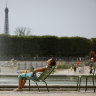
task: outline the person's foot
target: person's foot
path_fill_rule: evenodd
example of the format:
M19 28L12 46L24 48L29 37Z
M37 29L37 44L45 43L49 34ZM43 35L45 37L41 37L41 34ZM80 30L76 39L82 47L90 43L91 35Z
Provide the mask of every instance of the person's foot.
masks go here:
M17 89L12 90L15 91L24 91L21 89L15 88Z

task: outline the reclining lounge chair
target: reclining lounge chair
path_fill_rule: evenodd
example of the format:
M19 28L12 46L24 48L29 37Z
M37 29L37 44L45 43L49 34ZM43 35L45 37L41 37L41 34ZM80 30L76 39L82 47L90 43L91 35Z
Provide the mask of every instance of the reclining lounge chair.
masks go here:
M44 82L46 86L48 93L49 91L46 81L45 81L48 76L52 73L55 68L55 66L48 66L41 74L36 80L31 79L30 77L25 78L21 78L24 79L29 80L29 92L30 90L30 80L34 81L36 84L38 88L39 93L40 91L39 87L37 83L38 82ZM21 82L21 86L22 88L22 84ZM25 75L25 77L26 77L26 76ZM22 81L22 80L21 79L21 81Z

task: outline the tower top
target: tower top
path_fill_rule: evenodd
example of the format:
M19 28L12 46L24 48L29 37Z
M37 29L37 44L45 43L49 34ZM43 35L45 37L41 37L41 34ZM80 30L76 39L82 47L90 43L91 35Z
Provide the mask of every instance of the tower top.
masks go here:
M7 7L7 0L6 1L6 9Z
M7 5L7 1L6 0L6 5L5 12L9 12Z
M9 34L9 28L8 15L9 9L7 7L7 2L6 0L6 4L5 13L5 19L4 32L5 34Z

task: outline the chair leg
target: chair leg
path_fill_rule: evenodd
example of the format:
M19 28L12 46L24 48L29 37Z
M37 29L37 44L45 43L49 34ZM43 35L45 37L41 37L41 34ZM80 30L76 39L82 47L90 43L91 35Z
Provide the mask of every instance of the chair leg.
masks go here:
M29 80L29 92L30 90L30 78Z
M37 82L35 82L38 88L39 93L40 91L39 87L37 83Z
M95 88L94 79L95 79L93 74L93 85L94 91L95 93Z
M46 82L44 81L42 82L45 82L47 89L48 93L49 91L49 90Z
M81 80L81 76L79 79L79 90L80 92Z
M86 77L86 86L85 91L87 91L87 85L88 77Z
M96 79L94 75L94 93L95 91L95 83Z
M79 91L78 88L79 90L78 86L79 82L79 77L78 75L77 84L77 91Z

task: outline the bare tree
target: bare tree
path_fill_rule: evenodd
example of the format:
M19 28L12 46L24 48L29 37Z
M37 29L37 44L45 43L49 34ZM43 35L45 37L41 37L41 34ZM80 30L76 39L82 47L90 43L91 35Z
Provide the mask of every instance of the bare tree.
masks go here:
M15 30L15 35L22 36L28 36L31 32L31 30L29 28L25 27L17 27Z

